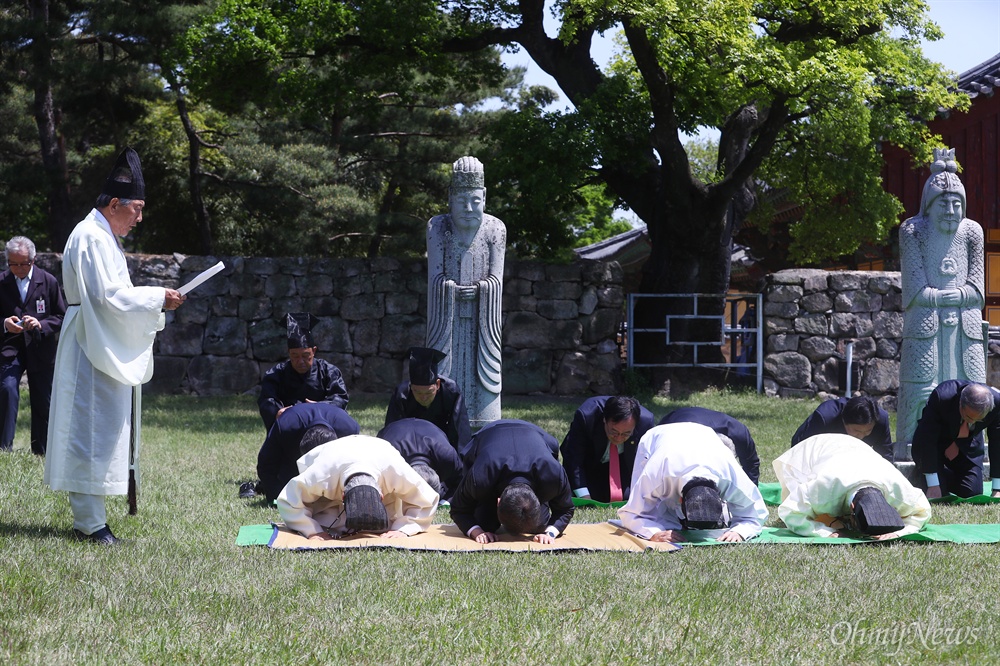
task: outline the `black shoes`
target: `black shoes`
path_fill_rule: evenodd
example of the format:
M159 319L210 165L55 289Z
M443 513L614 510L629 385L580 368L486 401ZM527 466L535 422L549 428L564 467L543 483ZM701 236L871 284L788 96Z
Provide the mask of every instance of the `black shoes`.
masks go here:
M253 481L249 481L242 484L239 489L239 497L245 499L253 498L257 496L257 483Z
M111 546L121 543L121 540L114 536L109 527L107 525L90 535L85 534L79 530L74 529L74 536L79 541L89 541L104 546Z

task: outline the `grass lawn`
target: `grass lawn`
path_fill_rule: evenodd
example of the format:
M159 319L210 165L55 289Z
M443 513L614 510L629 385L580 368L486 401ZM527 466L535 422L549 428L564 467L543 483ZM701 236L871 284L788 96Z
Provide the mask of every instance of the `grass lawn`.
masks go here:
M255 477L256 452L265 434L252 397L198 398L169 396L144 398L143 483L138 517L127 517L125 498L109 498L109 523L126 545L107 550L70 540L72 520L65 493L53 493L42 485L43 462L29 453L27 407L21 412L14 454L0 455L0 660L5 664L262 664L407 663L424 664L871 663L995 663L1000 630L1000 546L896 543L853 546L745 545L687 548L675 553L492 553L456 554L385 551L288 552L233 545L240 526L277 519L277 512L260 501L238 499L238 483ZM817 402L770 399L751 394L712 391L677 401L643 400L658 418L680 404L695 404L728 412L746 423L757 441L763 482L776 481L770 464ZM504 416L534 421L562 440L580 399L504 398ZM935 506L934 523L1000 523L1000 505ZM368 435L381 427L387 398L354 395L349 409ZM577 509L575 522L598 522L614 516L608 509ZM439 510L436 522L450 522L446 510ZM780 524L773 508L769 525Z

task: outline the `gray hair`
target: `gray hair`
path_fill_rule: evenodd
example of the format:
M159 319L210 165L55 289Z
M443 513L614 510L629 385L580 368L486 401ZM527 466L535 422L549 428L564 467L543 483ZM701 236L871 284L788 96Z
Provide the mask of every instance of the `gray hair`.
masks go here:
M101 193L97 198L95 204L95 208L100 209L108 207L114 197L111 195ZM119 202L123 205L127 206L134 200L130 199L125 199L119 198Z
M964 387L960 395L960 409L966 409L980 415L984 415L992 410L994 406L994 397L992 391L987 385L979 383L973 383Z
M725 435L717 432L717 436L734 457L736 456L735 444L732 439Z
M10 253L27 253L29 260L33 261L36 255L36 249L34 243L26 237L22 236L14 236L6 243L5 250L5 258L9 259Z

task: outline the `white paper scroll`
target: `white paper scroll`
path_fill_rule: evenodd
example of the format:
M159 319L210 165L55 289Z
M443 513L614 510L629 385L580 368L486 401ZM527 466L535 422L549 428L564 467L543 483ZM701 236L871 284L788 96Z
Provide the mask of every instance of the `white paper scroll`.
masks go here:
M199 274L189 282L178 289L180 294L185 295L225 269L224 262L220 261L218 263Z

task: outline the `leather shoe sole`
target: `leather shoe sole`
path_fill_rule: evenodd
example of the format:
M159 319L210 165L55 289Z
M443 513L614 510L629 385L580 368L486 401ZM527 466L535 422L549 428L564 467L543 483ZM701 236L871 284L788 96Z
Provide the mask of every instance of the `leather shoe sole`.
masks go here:
M105 526L96 532L89 535L85 534L79 530L74 529L74 536L79 541L87 541L105 546L110 546L120 544L121 540L114 536L109 527Z

